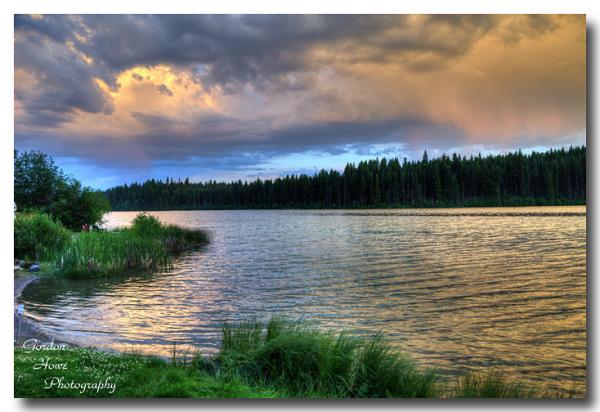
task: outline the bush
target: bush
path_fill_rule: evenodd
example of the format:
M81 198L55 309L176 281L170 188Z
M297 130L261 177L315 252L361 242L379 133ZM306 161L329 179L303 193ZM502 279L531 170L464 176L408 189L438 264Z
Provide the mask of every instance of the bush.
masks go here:
M382 335L378 335L363 344L357 354L356 359L353 383L351 393L353 397L436 397L436 377L432 371L421 372L411 360L401 356L390 348L384 341Z
M209 238L208 233L202 230L184 228L174 225L163 225L156 217L141 213L136 216L132 223L130 230L133 234L140 236L159 240L170 252L178 253L186 250L209 242Z
M36 212L32 213L17 213L14 222L14 253L16 258L24 259L45 260L52 259L58 252L62 250L71 237L71 233L58 221L54 221L49 215L43 213Z
M163 226L157 218L146 214L140 213L136 217L132 222L131 229L130 227L131 232L137 235L145 237L152 237L157 238L162 236Z

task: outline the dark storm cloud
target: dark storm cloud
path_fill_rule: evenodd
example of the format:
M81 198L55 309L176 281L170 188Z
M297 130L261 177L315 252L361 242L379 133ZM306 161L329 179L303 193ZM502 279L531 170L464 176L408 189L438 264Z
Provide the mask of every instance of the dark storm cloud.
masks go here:
M504 135L507 147L517 141L526 145L543 138L553 139L575 124L567 114L579 111L580 97L577 86L576 59L563 58L565 47L547 48L549 60L563 66L549 67L542 80L529 55L505 73L491 58L525 39L541 38L558 29L567 17L448 15L417 16L397 15L241 15L64 15L32 16L15 15L15 143L18 149L40 149L60 157L72 157L118 168L189 165L251 169L253 165L290 153L315 152L332 155L348 152L379 156L394 151L372 145L399 144L416 152L430 145L442 151L470 143L466 140L483 129L483 139ZM547 117L558 131L555 136L536 129ZM478 60L449 74L457 61L472 61L474 54ZM532 123L529 109L538 115L539 123ZM505 125L513 127L509 132L500 129Z
M407 67L417 70L431 70L448 60L465 53L473 43L499 24L498 16L465 16L443 15L421 16L419 24L412 22L413 17L401 15L368 16L348 15L244 15L240 16L224 15L53 15L40 17L17 15L15 19L15 67L33 73L38 81L37 88L26 96L21 92L24 109L32 114L41 110L63 113L77 109L87 112L111 112L112 106L110 98L93 79L97 77L113 88L117 88L116 75L121 71L134 66L174 65L193 70L203 83L209 85L253 82L256 88L282 87L280 75L323 67L328 59L345 61L349 63L386 61L392 58L404 61ZM540 32L552 29L556 22L543 17L530 19L519 29ZM336 48L324 60L307 56L313 48L334 44ZM291 88L309 87L305 83L284 83ZM168 95L172 92L163 85L159 90ZM87 64L81 56L93 59L93 64Z
M57 114L56 118L64 119L63 114L71 112L76 109L92 113L104 112L109 114L112 110L112 103L107 95L93 79L99 75L97 69L86 64L80 57L76 51L70 48L65 44L53 41L54 38L44 36L40 33L33 33L25 36L17 35L15 42L15 96L22 105L23 109L30 115L34 124L42 125L47 124L46 119L52 111ZM30 76L31 82L22 82L20 76ZM38 123L36 114L42 114Z
M153 66L160 63L194 67L202 79L211 83L248 82L291 71L299 71L324 62L315 62L305 58L305 53L314 46L339 43L342 51L350 52L356 48L365 50L355 56L340 56L354 60L387 59L391 52L421 53L425 56L446 58L462 54L481 36L497 25L497 18L493 16L427 16L425 21L414 28L409 16L314 16L246 15L240 16L218 15L196 15L124 16L120 15L46 16L41 19L18 14L15 18L16 41L15 46L16 66L22 66L24 60L29 60L27 67L37 67L38 72L52 70L58 65L76 73L78 81L86 81L92 76L97 76L113 86L116 73L137 65ZM94 64L86 68L72 51L64 50L68 41L76 50L94 59ZM31 55L45 47L63 57L59 61L51 56L42 56L33 62ZM47 81L63 87L62 79L47 75ZM84 110L93 109L98 105L77 107ZM536 26L544 25L536 20Z
M86 43L79 43L82 50L115 72L137 65L172 64L186 66L198 66L198 74L203 80L212 84L224 84L232 82L266 81L271 76L292 71L301 71L327 62L316 62L306 58L305 53L315 46L338 43L341 51L349 54L338 58L359 61L387 60L392 52L407 52L420 54L425 58L440 60L462 54L479 38L498 24L495 16L423 16L426 21L415 28L410 16L335 16L313 15L303 16L259 15L225 16L163 15L159 16L83 16L81 20L90 33ZM352 51L357 48L364 50L353 57ZM407 59L407 66L413 60Z
M271 157L303 152L309 147L311 151L333 155L349 151L361 152L364 142L371 144L404 142L409 148L420 148L421 131L427 128L429 141L444 146L448 138L454 143L461 140L459 132L448 126L441 126L417 119L403 119L363 122L342 122L322 123L309 126L299 126L270 131L260 134L250 131L245 133L241 124L230 125L230 119L217 117L211 119L212 125L209 129L204 122L203 130L187 133L177 133L170 129L171 122L159 116L149 116L138 113L131 113L134 117L153 126L156 132L137 136L122 141L100 137L74 140L58 135L40 141L36 135L21 134L16 137L22 149L38 148L63 157L74 157L82 159L93 159L101 164L128 167L147 167L155 161L166 162L190 162L207 167L227 164L231 167L256 164L258 160L263 161ZM255 125L255 129L264 130L260 125Z

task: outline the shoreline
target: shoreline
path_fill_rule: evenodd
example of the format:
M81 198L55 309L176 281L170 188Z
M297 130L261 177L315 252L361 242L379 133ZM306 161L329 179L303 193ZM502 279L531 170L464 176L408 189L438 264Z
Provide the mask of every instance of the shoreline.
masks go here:
M19 349L24 346L24 342L34 339L43 344L52 343L58 345L66 345L67 349L84 349L106 354L111 354L122 356L133 355L127 351L115 350L107 350L91 347L87 348L64 340L58 340L42 332L38 326L39 322L25 316L21 320L20 331L18 343L16 334L18 321L17 310L17 303L26 287L41 279L41 275L25 274L14 274L14 302L15 306L14 315L15 328L14 333L14 348ZM471 382L475 391L483 390L481 388L477 389L480 385L492 384L497 385L500 392L492 397L522 397L545 398L550 396L579 398L587 395L587 381L582 394L574 392L574 390L557 389L555 392L542 390L538 387L533 386L529 388L513 382L507 381L500 375L493 375L490 371L486 375L483 371L479 376L472 377ZM149 356L137 354L145 359L159 358L165 361L166 368L169 369L168 360L160 356ZM441 392L431 396L431 398L443 398L449 395ZM245 383L250 391L256 390L252 383ZM67 354L67 361L70 355L76 357L81 355L71 355ZM464 379L470 379L468 374ZM209 358L206 362L212 362ZM475 395L476 398L482 395Z
M37 275L30 274L27 272L20 274L15 270L14 277L14 298L13 296L14 309L13 313L14 317L13 342L15 348L22 346L25 341L33 339L43 342L48 342L53 341L58 344L59 343L67 344L70 347L77 347L79 346L63 340L59 341L42 332L34 320L31 319L26 316L22 316L20 322L20 328L19 325L19 317L17 313L18 302L21 297L23 291L31 284L39 280L41 277ZM19 334L17 338L17 331L19 328Z

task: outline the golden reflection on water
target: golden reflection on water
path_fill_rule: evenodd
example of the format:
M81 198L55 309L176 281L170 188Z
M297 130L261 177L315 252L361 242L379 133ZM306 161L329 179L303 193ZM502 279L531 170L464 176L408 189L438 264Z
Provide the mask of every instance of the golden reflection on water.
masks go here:
M75 343L168 356L174 350L217 351L222 322L249 316L267 316L274 313L295 317L303 316L319 325L362 335L382 331L399 348L422 364L451 376L465 371L493 367L522 380L531 381L550 389L574 386L579 393L585 392L586 356L586 207L328 211L202 211L155 213L166 222L210 229L214 241L203 250L181 257L171 271L144 277L93 281L44 281L27 288L23 297L32 315L42 320L41 327ZM111 213L108 217L109 226L127 225L136 213Z

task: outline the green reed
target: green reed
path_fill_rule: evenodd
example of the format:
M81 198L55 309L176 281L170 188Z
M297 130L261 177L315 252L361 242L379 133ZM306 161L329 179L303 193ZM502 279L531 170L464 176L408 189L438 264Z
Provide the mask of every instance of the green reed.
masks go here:
M59 274L70 277L93 277L110 276L165 269L170 267L172 260L173 254L207 243L209 239L208 234L201 230L194 230L182 228L172 225L163 225L156 218L141 214L134 220L131 228L105 232L84 232L75 234L58 255L55 265Z
M145 271L166 268L170 262L170 257L167 250L158 240L139 236L125 230L112 232L86 232L75 235L65 248L58 263L59 272L64 275L72 277L91 277L116 275L138 271Z

